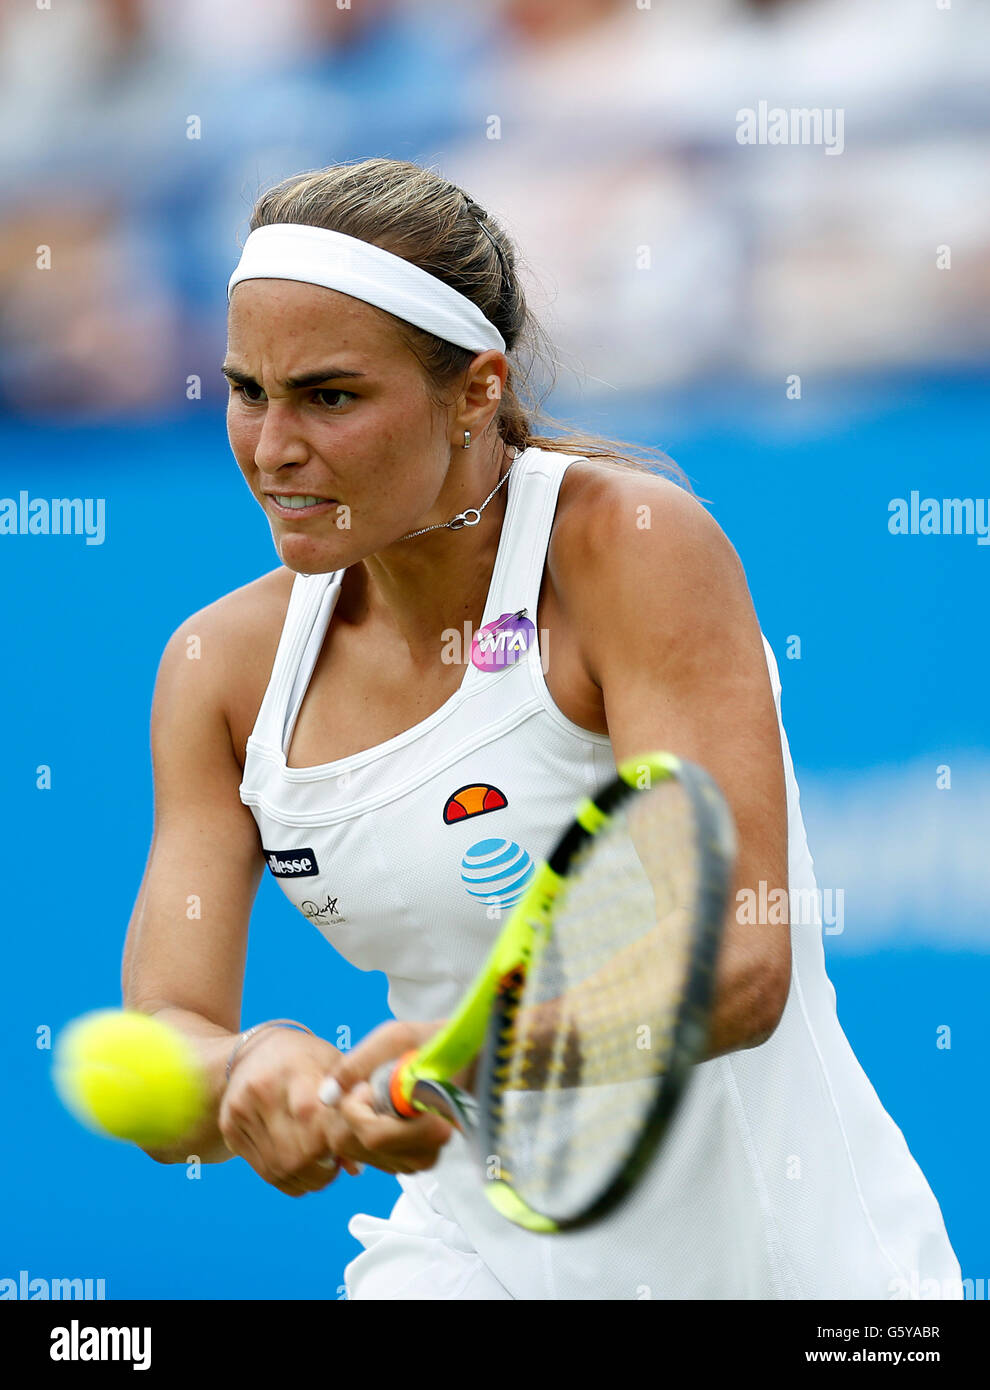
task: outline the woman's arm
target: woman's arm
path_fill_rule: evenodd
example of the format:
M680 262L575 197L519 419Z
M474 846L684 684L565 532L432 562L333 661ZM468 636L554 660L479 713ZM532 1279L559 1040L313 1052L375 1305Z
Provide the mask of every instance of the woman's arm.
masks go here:
M152 752L155 787L155 817L150 855L127 934L122 970L124 1006L161 1017L192 1038L206 1068L210 1098L208 1119L200 1129L168 1149L151 1153L162 1162L181 1161L192 1151L208 1163L231 1157L217 1129L217 1114L224 1086L226 1061L239 1027L249 917L262 870L255 821L237 794L242 771L235 756L224 711L225 667L221 603L190 618L170 639L160 664L152 710Z
M452 1131L435 1116L404 1122L359 1115L359 1133L346 1118L319 1104L319 1086L340 1066L341 1054L327 1040L284 1028L265 1030L252 1037L238 1054L229 1086L225 1075L227 1059L238 1034L250 912L263 867L255 821L238 796L242 770L232 741L227 696L243 690L252 634L243 632L245 608L252 614L271 597L259 581L189 619L172 637L162 658L153 705L152 746L155 783L155 818L151 852L127 936L121 976L125 1006L162 1017L191 1039L207 1070L210 1103L204 1124L169 1147L146 1151L159 1162L180 1163L194 1152L203 1162L219 1162L237 1154L276 1189L295 1198L326 1187L336 1175L327 1155L336 1155L349 1173L366 1161L393 1172L412 1172L431 1165ZM260 689L268 672L253 672Z
M786 1003L790 980L790 938L788 921L748 925L736 919L736 892L766 884L766 902L775 889L788 889L786 792L778 725L761 634L739 558L714 519L688 493L663 478L613 470L589 479L558 518L548 556L558 596L580 639L587 671L601 690L615 761L660 748L700 764L715 778L731 808L738 832L739 854L722 951L719 958L709 1056L762 1044L773 1033Z

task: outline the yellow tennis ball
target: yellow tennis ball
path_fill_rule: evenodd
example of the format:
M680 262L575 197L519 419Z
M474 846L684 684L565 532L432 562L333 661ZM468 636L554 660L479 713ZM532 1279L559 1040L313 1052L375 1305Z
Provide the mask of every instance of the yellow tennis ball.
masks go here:
M98 1131L148 1147L164 1146L181 1138L202 1118L206 1102L205 1076L192 1045L181 1033L154 1017L135 1011L106 1009L83 1016L66 1027L56 1043L54 1081L59 1097L79 1121Z

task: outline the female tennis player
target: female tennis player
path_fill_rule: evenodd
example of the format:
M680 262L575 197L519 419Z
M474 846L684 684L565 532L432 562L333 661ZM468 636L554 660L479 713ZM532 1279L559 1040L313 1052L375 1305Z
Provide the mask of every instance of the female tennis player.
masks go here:
M402 1191L388 1220L358 1214L349 1227L364 1248L345 1271L349 1297L398 1299L885 1298L928 1278L944 1289L960 1276L935 1197L840 1031L818 927L731 915L719 961L709 1046L654 1167L623 1207L589 1230L549 1237L517 1229L489 1207L462 1137L436 1116L390 1119L374 1111L368 1080L378 1065L430 1036L470 983L498 929L498 883L488 905L468 893L466 865L480 845L502 842L518 858L543 859L579 799L604 783L621 759L660 747L702 765L724 791L739 833L736 887L763 902L817 891L780 709L780 679L732 545L691 493L610 440L537 436L542 415L526 403L519 361L538 341L507 234L459 188L413 163L374 158L292 178L260 197L229 291L229 439L236 460L271 529L279 567L189 618L167 643L153 701L156 830L122 965L125 1004L167 1019L194 1039L211 1077L212 1110L201 1131L154 1158L180 1162L192 1148L211 1162L239 1155L280 1192L300 1197L368 1164L397 1175ZM360 969L386 972L393 1018L347 1055L294 1020L263 1020L241 1032L241 996L250 908L264 868L341 955ZM528 636L500 666L470 657L470 634L515 614ZM223 518L213 518L213 540L232 545ZM202 900L201 920L184 916L189 893Z

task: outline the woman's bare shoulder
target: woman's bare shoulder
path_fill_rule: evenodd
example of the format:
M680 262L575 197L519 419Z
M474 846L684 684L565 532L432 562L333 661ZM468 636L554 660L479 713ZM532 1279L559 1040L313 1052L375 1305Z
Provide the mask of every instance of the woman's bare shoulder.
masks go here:
M197 656L191 659L202 659L206 654L202 649L208 641L216 656L222 651L237 652L243 659L256 644L270 642L273 636L276 646L286 611L294 577L293 571L280 567L222 596L187 617L173 633L169 644L198 650Z
M244 747L255 721L271 674L295 575L291 570L280 567L223 596L189 616L173 633L163 656L159 684L175 675L195 676L194 682L182 681L187 690L198 690L199 696L221 710L227 722L238 761L243 763Z
M623 527L637 535L652 531L665 536L697 537L720 530L700 500L674 479L644 468L629 467L618 457L611 464L600 459L577 459L568 467L561 482L558 503L550 540L549 560L554 571L567 568L569 554L581 570L587 567L589 540L607 534L614 540L622 536Z

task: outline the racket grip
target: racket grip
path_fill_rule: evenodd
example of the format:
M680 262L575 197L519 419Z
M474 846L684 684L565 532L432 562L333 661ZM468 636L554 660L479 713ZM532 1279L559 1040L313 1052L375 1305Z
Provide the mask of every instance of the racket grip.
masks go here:
M415 1078L412 1094L415 1105L405 1101L399 1085L401 1071L416 1054L412 1052L397 1060L388 1062L376 1069L369 1081L372 1090L374 1109L380 1114L400 1118L413 1118L424 1112L439 1116L465 1134L476 1127L477 1106L472 1097L451 1083Z
M397 1074L403 1062L392 1060L381 1065L372 1073L369 1082L373 1095L373 1108L379 1114L392 1117L405 1118L406 1114L398 1109L393 1100L393 1078L397 1079Z

